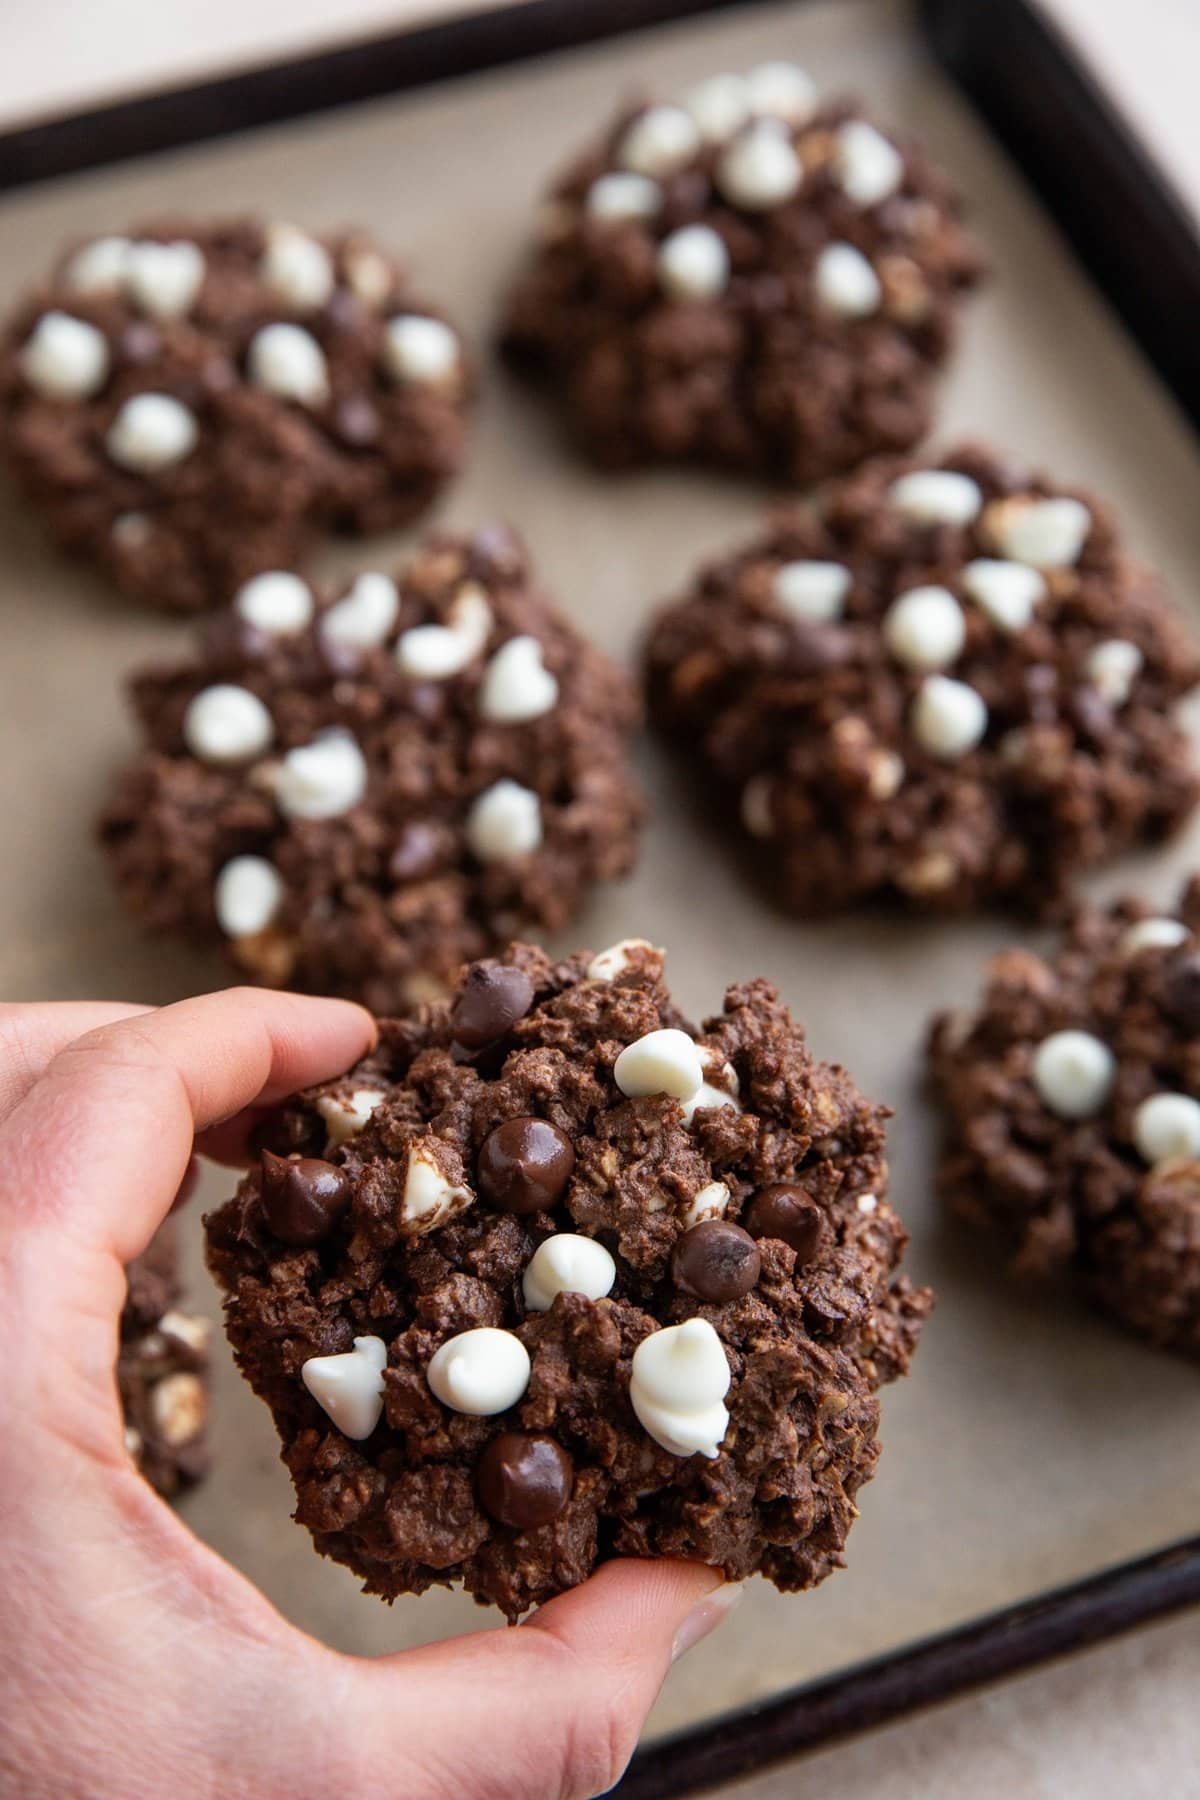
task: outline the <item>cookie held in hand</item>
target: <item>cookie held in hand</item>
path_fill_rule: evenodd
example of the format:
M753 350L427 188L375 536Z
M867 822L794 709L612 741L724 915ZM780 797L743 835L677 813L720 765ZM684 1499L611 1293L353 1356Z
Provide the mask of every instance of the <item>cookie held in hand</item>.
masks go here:
M377 1011L399 1012L445 989L460 964L508 939L516 923L546 932L563 926L595 883L627 873L633 862L642 807L625 752L640 711L632 680L583 639L538 589L524 547L498 525L466 537L435 537L397 577L365 572L335 594L319 594L293 573L269 571L242 588L228 613L212 622L197 658L141 672L131 685L147 748L116 781L99 829L122 896L146 927L225 947L240 971L263 984L358 997Z
M841 1069L815 1061L775 991L760 980L729 989L723 1011L695 1032L678 1013L663 982L661 953L638 939L558 963L521 944L465 970L454 998L382 1027L379 1048L342 1079L298 1096L266 1124L261 1165L207 1222L210 1265L226 1295L226 1326L242 1372L273 1411L303 1522L317 1546L386 1598L457 1582L514 1619L618 1555L701 1558L736 1579L759 1570L785 1591L812 1586L839 1565L857 1494L878 1460L879 1387L906 1371L932 1297L895 1274L907 1237L887 1201L882 1109L864 1100Z
M1043 958L1017 948L993 957L979 1008L943 1014L933 1022L929 1047L932 1072L947 1113L948 1137L939 1181L946 1203L960 1216L999 1235L1012 1251L1015 1272L1029 1277L1069 1273L1093 1302L1159 1346L1200 1357L1200 880L1191 881L1176 913L1156 914L1140 901L1123 900L1104 910L1080 909L1054 955Z
M801 486L854 465L875 452L905 450L928 430L932 381L952 348L959 302L981 273L981 256L962 226L958 196L917 144L877 128L853 102L822 102L802 69L775 62L742 75L716 75L679 101L628 106L552 187L542 213L541 239L510 297L501 340L515 364L552 382L581 446L599 463L616 467L663 460L708 463Z
M0 445L18 480L63 546L100 566L130 595L153 606L186 613L222 604L239 584L262 570L292 566L323 532L370 533L397 527L424 511L464 456L470 373L459 335L436 310L414 295L400 266L362 233L307 234L294 226L247 219L213 224L171 218L123 236L106 236L75 246L9 319L0 348Z
M686 594L659 614L648 641L647 671L652 717L687 753L689 770L725 791L729 812L756 846L765 883L784 906L801 914L833 913L876 898L946 912L997 904L1044 915L1061 910L1080 871L1139 841L1163 839L1181 824L1198 797L1191 744L1171 713L1200 676L1200 653L1160 578L1129 558L1107 507L979 446L963 446L934 461L881 461L827 488L813 508L780 514L760 538L700 571Z

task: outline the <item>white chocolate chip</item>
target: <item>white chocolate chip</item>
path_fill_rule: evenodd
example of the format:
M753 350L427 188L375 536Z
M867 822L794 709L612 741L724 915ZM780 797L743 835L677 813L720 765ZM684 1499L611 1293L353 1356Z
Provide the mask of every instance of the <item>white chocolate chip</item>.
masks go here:
M211 1336L212 1328L210 1321L200 1315L190 1314L174 1309L170 1309L159 1318L157 1330L183 1344L195 1354L201 1354L206 1350Z
M329 395L328 365L322 348L311 334L299 326L288 323L273 323L260 329L251 341L247 355L247 367L250 378L254 384L275 396L309 406L321 405Z
M40 318L20 354L21 371L29 384L45 396L62 399L80 399L92 396L103 386L110 368L110 357L106 337L95 326L60 311L50 311Z
M772 794L772 782L770 776L760 773L749 778L742 791L740 802L740 816L744 827L750 836L760 839L769 839L774 833L774 820L771 802Z
M745 86L751 110L756 116L782 119L794 127L807 123L816 109L818 96L815 83L805 70L794 64L779 59L755 66L745 78Z
M814 274L815 291L820 304L838 316L858 318L867 317L878 311L883 295L882 285L869 260L854 245L836 241L826 246L817 257Z
M397 1227L402 1236L411 1237L421 1236L443 1225L473 1203L475 1195L468 1186L457 1184L448 1179L427 1142L420 1139L409 1148L405 1183L398 1210Z
M353 1338L353 1350L340 1354L308 1359L301 1367L301 1376L305 1387L345 1437L358 1441L368 1438L379 1423L383 1408L384 1383L383 1375L387 1362L387 1346L378 1336L365 1335Z
M361 247L347 251L344 261L347 282L358 299L371 309L381 309L392 289L392 272L385 258L375 250Z
M267 634L282 635L298 632L308 625L313 615L314 605L311 590L301 578L290 572L276 570L265 572L246 582L234 597L234 610L248 623Z
M396 583L381 573L369 571L358 576L347 595L328 609L321 617L319 628L323 636L340 645L356 649L370 649L383 643L395 625L399 610L399 597Z
M260 754L270 746L274 736L274 724L269 710L256 694L240 685L221 683L202 690L193 697L182 716L182 736L189 750L202 761L215 764L237 763Z
M646 1034L622 1050L615 1061L613 1073L618 1089L629 1098L664 1094L685 1102L696 1095L703 1084L703 1067L698 1047L686 1033L676 1028L661 1028Z
M202 1382L195 1373L178 1372L166 1376L155 1384L149 1395L150 1415L157 1434L168 1447L177 1449L197 1438L205 1426L208 1410L206 1393Z
M773 578L772 597L777 607L791 618L808 623L834 622L842 617L846 598L852 585L852 572L843 565L832 561L802 560L787 563L778 568Z
M397 381L416 384L444 383L458 371L461 348L456 334L443 320L419 315L399 315L389 320L386 329L384 359L388 371Z
M898 151L876 128L864 120L849 120L836 133L835 167L840 185L850 200L863 208L875 206L895 192L903 180L905 163Z
M1164 917L1150 917L1135 922L1123 933L1118 946L1124 955L1131 956L1148 949L1161 948L1176 948L1188 940L1192 933L1179 921Z
M938 586L923 586L908 590L896 599L882 621L882 635L890 653L905 667L914 670L938 670L950 666L962 652L966 636L965 620L959 603L946 588Z
M1092 521L1088 508L1080 501L1067 497L1044 499L1015 496L989 506L988 522L990 534L1004 556L1042 568L1062 567L1075 564L1088 535Z
M468 848L480 862L502 861L532 853L539 848L544 838L540 802L536 793L508 778L502 778L484 791L473 801L465 821L464 834Z
M724 1182L715 1181L705 1185L692 1197L680 1219L681 1225L686 1229L700 1222L724 1216L730 1199L730 1190Z
M1057 1116L1069 1120L1080 1120L1094 1116L1104 1107L1112 1088L1116 1072L1115 1059L1109 1047L1092 1034L1075 1028L1054 1032L1040 1043L1033 1058L1032 1075L1034 1086L1044 1105Z
M721 1060L719 1070L720 1078L724 1085L719 1087L704 1078L696 1092L682 1102L683 1119L686 1124L691 1124L696 1111L702 1108L727 1108L740 1113L738 1076L730 1062ZM706 1046L696 1046L702 1071L712 1070L719 1060L717 1053Z
M609 1251L594 1239L572 1233L561 1233L543 1240L526 1267L523 1278L523 1294L527 1310L537 1312L548 1311L558 1293L577 1293L590 1300L599 1300L609 1294L615 1281L616 1265Z
M754 125L733 140L722 155L716 171L717 184L725 198L733 205L749 211L769 210L789 200L800 188L803 175L802 164L786 132L770 120Z
M643 951L661 960L665 954L643 938L631 938L622 940L596 955L588 965L586 973L587 979L595 981L611 981L625 972L631 965L633 951Z
M699 83L686 97L684 103L703 139L709 143L718 144L727 141L745 124L751 115L751 103L745 80L737 74L727 72L716 74Z
M221 868L214 885L214 908L219 928L230 938L255 935L272 924L280 909L285 893L282 877L272 863L261 856L246 854L234 857Z
M119 466L139 473L152 473L183 460L196 445L198 434L196 419L190 410L172 396L156 393L142 393L125 400L104 439L108 456Z
M95 240L78 251L67 266L65 276L68 286L80 292L115 292L124 287L132 243L127 237L107 236Z
M866 1216L873 1215L878 1209L878 1200L874 1193L868 1192L857 1197L856 1208L859 1213Z
M724 292L729 280L730 264L725 243L718 233L706 225L694 224L671 233L658 245L657 264L660 285L670 297L683 300L703 300L713 298Z
M482 1326L459 1333L442 1344L431 1358L426 1371L429 1388L440 1402L453 1411L472 1416L493 1416L517 1404L528 1387L531 1369L529 1353L513 1332Z
M541 643L534 636L522 635L511 639L497 650L487 666L479 694L479 711L484 718L497 723L525 722L542 716L553 709L558 700L559 688L555 676L545 668Z
M992 558L978 558L967 564L962 571L962 583L967 594L1002 631L1013 633L1021 631L1030 623L1037 605L1047 593L1045 580L1038 570L1027 564Z
M196 244L185 241L164 244L152 241L131 244L126 254L124 278L126 288L135 305L143 312L159 320L183 317L192 306L205 277L205 258Z
M1165 1163L1194 1160L1200 1156L1200 1101L1181 1093L1161 1092L1143 1101L1136 1109L1133 1120L1133 1135L1139 1153L1147 1163L1156 1168Z
M700 135L690 115L678 106L662 105L649 108L633 120L621 140L618 155L624 169L649 177L661 177L671 175L690 162L700 149Z
M1096 645L1087 656L1084 667L1087 679L1110 705L1120 708L1128 702L1135 682L1144 667L1144 657L1139 647L1129 640L1111 639Z
M654 217L662 206L662 190L654 179L631 172L615 171L602 176L592 183L585 197L585 209L591 217L610 222L620 222Z
M361 802L367 788L367 767L359 746L349 732L335 728L320 735L308 744L288 751L274 773L273 782L276 804L287 817L311 820L325 819L346 814Z
M326 1125L328 1149L336 1148L359 1134L365 1127L375 1111L384 1101L385 1095L377 1089L355 1089L348 1095L323 1095L315 1102L316 1110Z
M262 278L280 300L297 311L306 312L317 310L327 302L335 287L334 269L328 253L318 241L290 225L278 224L269 229L260 267Z
M925 678L914 700L910 717L911 729L919 744L931 755L944 760L953 760L972 750L983 738L988 722L987 708L981 696L971 686L936 673Z
M411 628L400 635L396 647L396 661L402 672L414 679L429 681L445 680L462 671L484 649L493 621L493 613L484 591L476 582L466 582L461 586L449 607L445 624L430 624Z
M972 522L980 512L983 502L982 491L973 479L959 471L930 469L913 471L897 479L889 488L889 497L893 505L906 516L922 524L944 524L964 526Z
M712 1324L701 1318L694 1318L652 1333L637 1346L631 1362L630 1399L635 1413L646 1432L670 1454L683 1457L699 1453L712 1460L718 1455L730 1417L723 1403L731 1378L724 1348Z

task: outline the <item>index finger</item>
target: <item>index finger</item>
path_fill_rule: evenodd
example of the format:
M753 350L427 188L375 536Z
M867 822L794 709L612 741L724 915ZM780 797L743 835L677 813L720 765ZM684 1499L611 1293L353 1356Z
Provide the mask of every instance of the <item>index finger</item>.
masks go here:
M254 989L232 989L98 1027L64 1046L0 1128L0 1217L6 1230L66 1232L89 1249L108 1250L125 1264L142 1252L168 1210L187 1168L195 1135L257 1104L266 1104L345 1070L371 1046L376 1031L369 1013L350 1003Z

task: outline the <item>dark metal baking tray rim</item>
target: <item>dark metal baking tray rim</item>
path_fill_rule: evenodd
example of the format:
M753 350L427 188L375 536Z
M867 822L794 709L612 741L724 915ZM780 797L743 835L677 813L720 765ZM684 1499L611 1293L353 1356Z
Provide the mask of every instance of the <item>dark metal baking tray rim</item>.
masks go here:
M1060 35L1028 0L918 0L918 15L933 52L987 120L1192 423L1200 428L1200 359L1195 348L1195 319L1200 316L1200 243L1180 202ZM672 1800L766 1768L775 1762L921 1709L1200 1602L1200 1537L1158 1551L651 1744L638 1753L618 1790L622 1800ZM735 4L739 0L528 0L488 11L0 133L0 190L395 93Z

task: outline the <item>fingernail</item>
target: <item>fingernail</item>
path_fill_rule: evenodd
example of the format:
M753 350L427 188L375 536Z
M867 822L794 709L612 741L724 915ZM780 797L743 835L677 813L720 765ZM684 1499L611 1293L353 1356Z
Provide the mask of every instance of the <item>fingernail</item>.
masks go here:
M715 1629L739 1605L744 1593L744 1582L723 1584L709 1595L687 1615L676 1634L670 1659L673 1664Z

